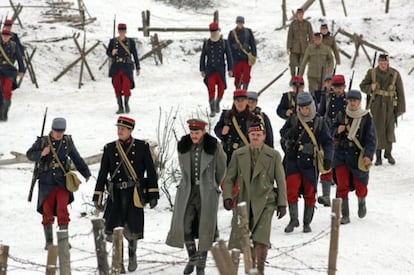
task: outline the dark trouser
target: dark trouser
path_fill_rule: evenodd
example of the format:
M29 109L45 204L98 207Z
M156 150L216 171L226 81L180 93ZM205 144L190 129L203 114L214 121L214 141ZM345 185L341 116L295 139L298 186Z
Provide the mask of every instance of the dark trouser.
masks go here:
M193 233L194 229L198 230L198 228L194 228L194 224L200 216L201 214L201 201L199 185L192 185L189 199L188 201L186 210L184 218L184 237L185 241L193 241L195 236L199 232L194 232Z

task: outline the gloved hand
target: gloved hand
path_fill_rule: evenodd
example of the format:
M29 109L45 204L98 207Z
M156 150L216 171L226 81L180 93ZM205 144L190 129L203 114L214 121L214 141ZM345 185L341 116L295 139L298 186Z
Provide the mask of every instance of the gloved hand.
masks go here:
M102 204L98 204L98 201L94 201L94 205L97 211L103 212L104 210L104 206Z
M225 199L223 203L225 209L229 211L232 209L232 199Z
M158 200L156 199L152 199L149 201L150 209L156 208L155 207L157 206L158 202Z
M324 169L327 170L331 169L331 161L327 159L324 159L323 164Z
M284 215L285 217L286 211L286 206L278 206L277 209L277 215L278 219L281 219Z

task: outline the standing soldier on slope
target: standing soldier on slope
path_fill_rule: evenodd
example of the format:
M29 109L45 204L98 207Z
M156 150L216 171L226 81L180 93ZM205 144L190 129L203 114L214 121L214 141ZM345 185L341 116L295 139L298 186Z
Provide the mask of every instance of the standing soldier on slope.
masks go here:
M335 37L331 35L330 31L329 31L327 23L323 23L320 27L320 31L322 35L323 39L323 43L331 49L333 54L335 58L335 63L336 65L340 65L340 56L338 48L336 42Z
M210 117L214 117L216 113L220 113L220 105L224 92L227 87L225 74L226 66L226 58L227 62L228 73L230 77L233 76L233 63L232 56L228 42L221 37L218 23L214 22L209 25L210 34L210 38L204 42L201 53L200 60L200 71L206 85L207 84L210 109ZM215 100L216 87L217 85L217 97Z
M115 91L118 107L116 114L126 113L130 113L129 100L131 95L131 91L135 86L133 74L134 68L134 63L135 61L136 76L139 76L140 72L140 64L136 47L135 41L131 38L126 37L127 27L125 23L118 23L118 30L119 36L111 39L107 49L107 54L112 60L109 75L112 79L112 83ZM133 63L131 55L133 56L134 61ZM124 101L122 100L122 96L124 96Z
M222 148L216 139L207 133L205 129L207 123L198 119L191 119L187 121L190 130L190 134L183 136L178 143L179 162L182 174L182 178L178 187L175 200L174 211L166 243L171 246L182 248L184 243L189 256L189 261L184 270L184 274L192 274L196 265L197 275L203 275L208 251L218 235L217 228L217 220L218 202L220 191L219 186L224 176L226 168L226 157ZM196 237L199 239L197 251L195 241Z
M298 8L296 12L296 18L290 25L288 30L287 43L287 51L289 55L289 63L291 75L292 80L296 73L296 68L299 67L303 59L306 48L311 44L312 40L313 32L311 23L304 18L304 8Z
M384 158L386 158L391 165L397 163L391 154L392 148L392 143L396 143L395 130L398 117L406 112L404 88L400 73L395 69L389 66L389 59L388 54L380 54L378 58L378 67L369 70L360 85L362 92L370 95L372 99L368 103L368 108L372 114L377 133L378 144L377 145L375 165L382 165L382 150L385 149Z
M228 41L230 45L234 64L233 74L235 79L234 82L236 90L241 88L247 91L251 76L251 69L254 64L256 57L257 57L256 42L251 29L244 27L245 20L243 16L237 16L236 21L237 25L235 29L231 30L228 35Z

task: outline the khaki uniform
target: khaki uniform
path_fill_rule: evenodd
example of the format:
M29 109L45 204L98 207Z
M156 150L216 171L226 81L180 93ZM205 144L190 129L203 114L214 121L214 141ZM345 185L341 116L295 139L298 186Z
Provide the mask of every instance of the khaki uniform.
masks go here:
M339 50L336 43L335 38L329 33L325 36L323 36L323 44L331 48L332 51L334 55L335 59L335 61L336 65L340 65L340 57Z
M377 133L377 137L378 141L377 150L385 149L391 151L392 143L396 142L395 133L395 124L398 115L404 113L406 109L403 83L399 72L393 68L389 67L385 72L376 67L375 69L370 69L363 80L360 84L361 91L367 94L371 95L370 107ZM376 81L377 86L375 91L371 91L371 86L374 77Z
M302 63L303 58L306 48L310 45L312 41L313 33L312 26L310 22L306 20L299 22L298 20L294 20L290 25L288 30L287 45L287 50L290 51L290 69L292 78L295 74L296 75L295 71L296 67L300 66L301 61Z
M306 65L309 63L307 75L308 77L308 85L309 91L313 94L314 91L322 87L321 79L321 75L325 75L327 73L331 73L333 69L333 58L331 49L327 46L323 44L320 45L312 44L306 49L303 60L301 64L299 74L303 75ZM322 68L324 68L325 72L322 72Z

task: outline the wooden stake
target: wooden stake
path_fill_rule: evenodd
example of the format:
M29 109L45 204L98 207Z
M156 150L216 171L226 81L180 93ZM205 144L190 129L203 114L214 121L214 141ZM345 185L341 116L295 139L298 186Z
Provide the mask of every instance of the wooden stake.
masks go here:
M107 257L104 229L104 219L92 219L91 221L93 225L93 230L95 242L95 249L97 257L97 260L99 275L109 275L109 267Z
M324 6L323 0L319 0L321 9L322 11L322 15L325 16L326 16L326 12Z
M252 261L251 252L250 237L249 222L247 212L247 207L245 202L242 202L238 204L237 209L238 220L240 221L239 225L239 229L241 232L242 237L241 239L241 243L243 254L245 273L248 273L252 267L251 259Z
M336 273L336 267L338 251L339 236L340 220L341 217L340 214L342 203L342 199L338 198L340 199L333 199L332 202L331 225L331 233L329 253L328 270L328 275L335 275Z
M123 257L122 258L123 252L123 232L124 228L122 227L115 227L113 231L113 250L112 265L112 269L111 274L113 275L117 275L121 274L121 269L123 262L122 263Z
M386 0L386 4L385 13L388 13L389 12L389 8L390 0Z
M236 275L239 267L240 259L240 250L238 249L232 249L231 254L232 261L236 271Z
M46 275L55 275L57 270L57 264L58 250L58 246L56 245L49 245L48 248L47 260L46 269Z
M233 264L232 259L227 248L226 244L224 240L219 240L218 243L222 256L227 266L228 272L229 275L234 275L237 273Z
M216 10L213 15L213 22L219 23L219 12L220 11Z
M9 246L3 245L0 244L0 275L6 275L7 273L7 265L9 249Z
M211 250L213 257L215 261L220 274L229 274L228 266L227 265L223 257L222 258L222 253L221 249L218 244L216 244L212 246Z
M282 27L285 27L286 25L287 18L286 5L286 0L283 0L282 3Z
M345 4L345 2L346 1L342 0L341 1L345 16L347 17L347 12Z
M62 275L70 275L71 273L70 258L69 245L68 234L68 230L58 230L57 232L58 244L59 268L59 274Z

